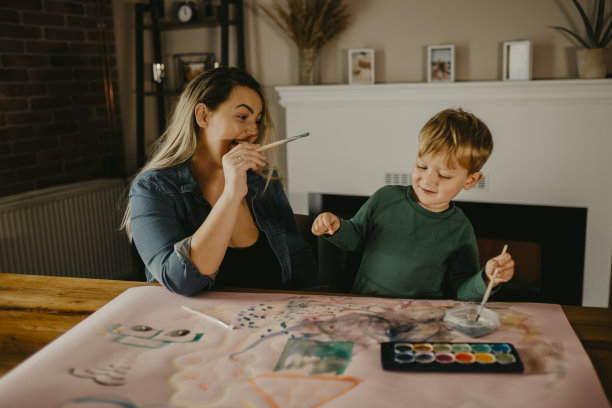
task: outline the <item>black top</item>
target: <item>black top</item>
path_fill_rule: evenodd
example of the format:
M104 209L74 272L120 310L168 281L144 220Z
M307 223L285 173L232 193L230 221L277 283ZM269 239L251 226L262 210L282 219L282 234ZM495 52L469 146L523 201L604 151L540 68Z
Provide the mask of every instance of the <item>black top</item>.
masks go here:
M273 251L265 234L260 229L257 241L251 247L237 248L228 247L216 278L215 286L268 289L280 289L283 287L282 274L280 263L276 255Z

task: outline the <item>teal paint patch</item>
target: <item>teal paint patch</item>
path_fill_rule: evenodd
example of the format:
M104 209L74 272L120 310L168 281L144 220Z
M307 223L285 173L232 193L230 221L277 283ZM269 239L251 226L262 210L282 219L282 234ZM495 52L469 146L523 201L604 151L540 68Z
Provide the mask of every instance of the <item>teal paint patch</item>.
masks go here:
M305 338L293 338L288 340L274 368L274 372L283 371L287 371L305 373L308 375L318 375L330 373L337 375L343 374L351 360L352 352L353 342L325 342L313 340Z

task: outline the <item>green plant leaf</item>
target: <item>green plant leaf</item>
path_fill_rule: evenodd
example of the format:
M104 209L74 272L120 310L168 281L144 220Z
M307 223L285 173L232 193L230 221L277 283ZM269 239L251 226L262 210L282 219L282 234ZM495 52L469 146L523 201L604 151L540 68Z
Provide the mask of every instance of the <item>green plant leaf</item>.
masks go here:
M572 0L574 4L578 10L581 17L586 30L587 36L587 41L580 41L584 44L585 42L590 45L586 45L586 48L598 48L591 46L597 43L597 38L596 38L590 21L584 10L580 4L577 0Z
M600 36L602 32L602 28L605 9L605 0L600 0L598 1L596 17L595 33L596 37L598 44L601 38Z
M602 48L606 47L608 43L612 40L612 19L611 19L606 30L601 38L600 44L601 48Z
M612 41L612 15L606 16L605 10L606 6L606 0L597 0L595 13L594 22L590 20L585 11L578 0L571 0L579 13L585 29L585 35L581 35L576 31L561 27L555 26L554 28L568 34L586 48L594 49L606 47L609 42Z
M553 26L553 28L566 33L573 37L575 39L580 43L586 48L591 48L588 43L584 40L577 34L570 30L566 28L558 26Z

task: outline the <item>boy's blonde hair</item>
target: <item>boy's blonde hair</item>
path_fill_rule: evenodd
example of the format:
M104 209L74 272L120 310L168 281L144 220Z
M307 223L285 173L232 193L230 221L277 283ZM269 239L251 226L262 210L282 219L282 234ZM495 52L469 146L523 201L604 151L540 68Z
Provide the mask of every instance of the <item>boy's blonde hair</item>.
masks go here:
M486 124L473 114L459 109L447 109L440 112L430 119L424 126L419 134L418 156L422 157L431 154L447 154L449 162L449 166L454 167L458 165L468 170L468 174L478 172L487 161L493 149L493 142L491 133Z

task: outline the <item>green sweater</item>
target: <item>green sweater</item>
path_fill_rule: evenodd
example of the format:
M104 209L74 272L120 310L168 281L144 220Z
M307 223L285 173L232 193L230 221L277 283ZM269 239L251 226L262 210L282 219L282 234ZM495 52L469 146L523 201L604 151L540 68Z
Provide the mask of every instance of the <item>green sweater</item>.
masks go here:
M346 250L352 251L364 249L363 258L352 291L363 294L407 298L454 298L467 301L481 301L486 289L479 264L477 243L473 229L465 214L451 202L449 209L441 213L431 212L420 206L411 195L411 187L397 186L385 186L373 194L352 219L348 220L341 219L341 226L333 236L326 236L327 240Z

